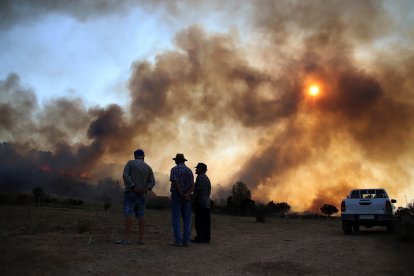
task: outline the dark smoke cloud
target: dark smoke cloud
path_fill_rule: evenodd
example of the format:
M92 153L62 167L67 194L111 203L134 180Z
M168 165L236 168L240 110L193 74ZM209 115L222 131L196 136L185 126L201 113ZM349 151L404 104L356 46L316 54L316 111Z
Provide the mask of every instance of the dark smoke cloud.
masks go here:
M19 77L15 74L11 74L6 80L0 82L0 108L2 112L1 128L0 173L0 186L2 192L28 191L37 186L44 186L50 191L60 195L91 197L89 184L111 176L103 174L94 175L94 171L100 171L103 155L118 152L124 152L123 144L113 141L119 139L128 143L132 136L131 129L123 117L123 110L118 105L111 105L105 108L96 108L86 109L80 100L56 99L45 104L44 108L40 109L33 92L22 87Z
M119 174L126 157L138 146L144 146L148 157L152 157L157 170L167 172L174 154L183 151L194 162L207 159L210 174L226 187L240 180L246 182L256 198L265 201L284 201L286 193L298 208L310 208L317 211L322 203L336 204L352 188L381 178L374 175L369 166L387 168L382 173L385 179L394 181L385 187L392 193L409 186L411 181L408 164L412 163L414 104L412 99L414 52L412 48L413 36L405 36L406 43L391 54L385 55L381 47L373 47L398 30L381 1L261 1L244 14L248 27L248 47L232 33L210 34L201 25L192 25L175 35L175 50L159 54L153 63L146 61L135 61L129 82L131 104L127 110L114 104L104 108L86 108L80 100L61 99L50 102L40 109L32 91L22 88L17 75L12 75L0 83L1 95L1 132L3 165L9 153L17 161L2 171L2 179L7 179L7 183L23 183L15 172L32 166L52 171L66 172L67 176L78 177L109 172ZM114 7L112 1L96 2L86 5L76 1L58 2L54 7L46 4L34 10L34 16L48 9L66 12L80 19L105 13ZM221 147L244 143L249 150L228 171L218 171L227 165L219 157ZM3 2L12 11L6 21L14 25L25 13L13 11L21 5L29 8L32 4ZM318 81L323 87L320 97L312 99L304 92L309 79ZM357 54L361 47L369 50L373 59L368 63L358 60ZM171 2L164 8L178 13L188 2ZM121 11L134 1L129 1L116 8ZM105 169L113 164L118 170ZM227 17L240 13L246 9L241 9ZM400 160L409 160L405 166ZM76 7L85 7L79 12ZM385 180L377 183L384 186Z
M108 16L119 16L124 17L137 8L147 13L156 15L159 13L163 15L164 19L173 24L181 17L188 15L193 16L193 13L188 13L189 9L200 16L203 12L214 11L219 12L225 10L233 10L238 6L238 2L207 1L197 0L172 1L166 0L154 0L150 1L144 0L126 0L122 1L112 0L93 0L89 1L81 0L73 0L69 1L61 0L2 0L0 3L0 29L6 29L22 24L29 24L37 21L50 14L57 14L74 18L80 21L86 21Z
M99 16L110 15L115 11L127 13L127 10L141 1L116 1L112 0L96 1L90 1L76 0L72 1L56 0L39 0L35 1L19 0L14 1L5 0L0 2L0 28L6 28L11 27L17 24L25 23L29 23L40 19L44 16L53 13L55 13L72 16L82 21Z

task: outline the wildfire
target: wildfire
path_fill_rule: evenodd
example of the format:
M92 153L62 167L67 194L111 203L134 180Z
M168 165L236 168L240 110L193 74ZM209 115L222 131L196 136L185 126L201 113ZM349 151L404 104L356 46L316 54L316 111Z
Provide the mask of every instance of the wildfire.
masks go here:
M67 170L60 170L60 174L63 176L69 177L82 179L86 179L90 178L90 174L87 172L78 172Z

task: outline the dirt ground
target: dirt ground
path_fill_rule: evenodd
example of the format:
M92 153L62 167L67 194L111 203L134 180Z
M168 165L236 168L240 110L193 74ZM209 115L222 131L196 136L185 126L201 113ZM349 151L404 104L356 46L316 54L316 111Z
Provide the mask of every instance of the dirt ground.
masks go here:
M123 218L120 210L101 211L19 206L0 206L0 275L413 275L414 267L414 244L399 242L394 235L385 234L385 229L379 227L368 229L362 227L360 232L352 235L345 235L341 232L340 219L286 219L271 218L265 223L257 223L253 217L236 217L220 215L212 215L212 240L210 244L192 244L188 247L177 248L167 245L172 239L172 232L170 224L170 213L166 211L147 210L145 244L117 245L112 242L121 237L123 229ZM83 225L91 225L91 231L79 234L77 229Z

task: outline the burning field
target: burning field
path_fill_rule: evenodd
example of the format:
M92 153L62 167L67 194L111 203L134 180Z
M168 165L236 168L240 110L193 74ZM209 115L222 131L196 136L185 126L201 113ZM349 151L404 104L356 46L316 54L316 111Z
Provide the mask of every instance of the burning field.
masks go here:
M157 173L157 194L167 195L169 169L174 165L171 159L178 152L184 153L193 168L197 162L207 162L216 198L225 197L228 189L237 181L244 181L252 191L253 199L261 201L287 201L295 210L318 210L323 203L338 204L351 188L383 187L402 205L414 197L413 175L414 81L414 34L410 25L392 15L397 10L403 18L413 16L402 12L413 8L412 2L396 1L398 9L380 1L261 1L256 6L249 2L223 1L157 1L150 4L139 1L127 1L118 7L109 0L104 6L82 9L81 2L38 7L22 2L4 1L9 8L2 29L7 29L25 19L49 13L60 13L80 19L108 16L108 9L121 14L130 5L140 5L148 12L161 9L174 21L190 10L197 10L201 15L219 12L228 21L242 21L245 29L239 30L234 28L221 32L213 32L201 24L189 24L175 35L174 48L157 54L154 60L133 60L128 83L129 98L127 106L116 103L103 107L86 105L80 98L54 98L40 105L34 92L18 72L12 72L0 81L0 188L2 192L30 191L33 187L44 186L51 194L83 195L100 180L109 177L120 180L123 166L136 148L144 148L148 162ZM31 15L25 14L20 5L33 8Z

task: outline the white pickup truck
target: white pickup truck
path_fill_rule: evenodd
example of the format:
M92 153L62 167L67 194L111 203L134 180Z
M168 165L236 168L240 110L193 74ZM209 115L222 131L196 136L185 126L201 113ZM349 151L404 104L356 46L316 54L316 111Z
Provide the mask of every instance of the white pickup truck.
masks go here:
M388 233L394 232L394 212L395 207L392 203L396 203L396 199L390 199L388 195L384 189L353 189L350 193L341 203L341 209L342 229L346 234L350 234L354 231L359 231L359 226L364 226L369 228L375 226L385 226Z

